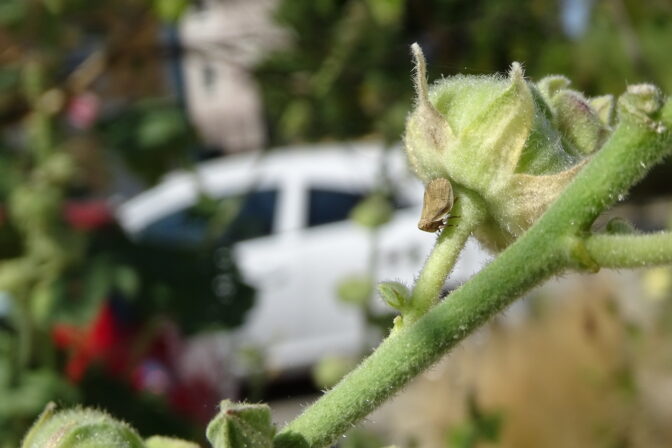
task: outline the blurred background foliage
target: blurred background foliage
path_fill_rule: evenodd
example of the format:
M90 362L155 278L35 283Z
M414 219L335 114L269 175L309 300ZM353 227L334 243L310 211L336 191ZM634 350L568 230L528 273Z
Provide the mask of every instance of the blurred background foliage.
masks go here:
M573 80L574 87L589 95L620 94L628 83L652 82L669 92L672 88L672 61L667 57L672 30L672 4L665 0L560 0L446 1L319 0L311 2L281 1L277 16L279 21L291 31L293 45L272 55L256 70L264 96L272 140L276 143L332 138L340 139L373 134L383 135L388 141L398 141L412 96L409 45L417 40L428 57L430 81L458 73L475 74L506 72L512 61L522 61L529 77L536 79L551 73L561 73Z
M161 432L168 424L174 434L196 439L201 436L203 402L215 397L207 384L175 384L160 393L142 385L142 374L147 370L173 374L166 342L213 327L239 325L253 302L253 291L241 282L234 263L212 263L212 245L188 251L139 246L125 238L102 203L129 185L149 186L171 168L190 165L201 156L198 139L167 68L179 58L180 46L174 39L175 22L191 3L186 0L5 0L0 3L0 305L0 447L16 446L18 438L47 400L99 405L132 422L142 433ZM290 44L266 56L254 71L262 94L270 146L307 141L375 138L397 143L412 99L409 45L417 40L427 54L431 80L457 73L474 74L506 71L512 61L522 61L529 77L536 79L553 72L570 76L576 88L592 95L622 92L627 83L652 82L672 93L672 3L667 0L469 0L317 0L306 2L280 0L276 20L291 34ZM221 266L237 282L231 297L217 297L210 287L212 277L223 274ZM647 182L639 194L648 195L669 191L669 165ZM471 427L452 437L471 441L484 416L473 407ZM121 344L135 349L132 360L112 348Z
M171 169L192 164L197 158L197 138L167 74L176 44L166 37L188 1L136 0L90 2L74 0L4 0L0 5L0 392L0 447L18 446L20 437L47 401L54 400L65 406L80 404L106 408L131 422L145 433L172 431L176 435L197 439L202 438L202 428L219 396L218 386L182 378L179 354L191 336L213 328L230 328L239 325L253 302L253 290L241 282L233 259L223 251L214 259L215 247L176 248L142 245L129 240L115 224L109 198L141 185L150 185ZM232 287L225 293L213 291L212 284L220 276L226 276Z

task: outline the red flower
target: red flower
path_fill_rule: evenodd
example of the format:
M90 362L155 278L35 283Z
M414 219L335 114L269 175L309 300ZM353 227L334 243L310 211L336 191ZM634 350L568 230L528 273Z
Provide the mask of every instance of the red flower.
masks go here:
M119 321L109 304L105 303L94 320L86 328L79 328L71 325L63 324L56 324L52 331L52 337L57 347L70 350L70 357L66 366L66 374L71 380L76 382L81 380L90 364L100 360L111 374L122 375L128 371L130 358L130 343L133 332Z
M74 228L80 230L94 230L113 222L114 219L109 207L105 202L97 200L85 201L69 202L64 205L64 215L67 222Z
M136 390L163 396L172 409L200 423L206 423L212 416L216 409L220 394L217 384L204 372L183 372L186 351L178 329L169 321L164 321L159 325L154 325L141 327L128 325L116 315L113 307L107 301L92 322L83 328L65 324L55 325L52 330L52 337L56 346L69 351L69 358L66 367L66 374L71 381L77 382L81 380L90 366L95 363L101 363L108 373L133 386Z

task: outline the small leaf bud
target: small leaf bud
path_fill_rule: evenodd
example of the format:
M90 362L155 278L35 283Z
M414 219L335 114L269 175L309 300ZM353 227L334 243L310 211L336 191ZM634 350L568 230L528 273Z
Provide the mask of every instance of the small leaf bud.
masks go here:
M381 297L387 304L393 308L403 312L408 306L411 295L411 293L407 287L403 283L392 281L378 283L378 291Z
M612 234L631 234L636 233L636 229L630 222L623 218L619 217L615 217L610 220L607 224L605 229L607 233Z

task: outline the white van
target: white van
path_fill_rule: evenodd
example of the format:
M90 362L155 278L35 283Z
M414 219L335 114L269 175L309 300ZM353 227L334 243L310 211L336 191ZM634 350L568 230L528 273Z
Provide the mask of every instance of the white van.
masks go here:
M381 228L375 243L377 248L376 280L400 280L410 286L435 242L436 235L418 230L417 223L420 214L423 186L407 169L404 154L398 147L384 152L382 145L371 143L335 143L277 149L264 154L250 154L231 156L201 164L195 171L171 174L159 185L122 204L118 211L118 218L122 226L133 238L162 240L166 244L202 239L204 229L184 219L185 212L195 204L201 191L216 199L242 197L236 217L225 235L244 280L256 288L256 301L244 324L226 337L237 347L250 346L263 349L266 368L276 372L307 368L326 355L356 355L366 343L366 326L361 312L337 299L337 285L347 276L366 272L373 243L371 232L348 219L351 209L363 198L380 187L385 169L395 209L394 217ZM447 285L453 288L479 269L488 259L475 242L470 241ZM227 278L215 279L212 287L226 293Z

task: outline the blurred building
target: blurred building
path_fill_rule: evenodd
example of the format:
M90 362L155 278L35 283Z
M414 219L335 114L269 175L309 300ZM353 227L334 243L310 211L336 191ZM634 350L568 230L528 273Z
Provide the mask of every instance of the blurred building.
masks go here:
M184 92L188 111L195 126L206 144L219 148L224 152L231 153L261 149L265 140L265 128L261 101L257 86L250 72L252 68L264 54L283 45L287 40L285 34L273 21L273 11L278 0L201 0L185 14L179 26L179 31L183 52Z

